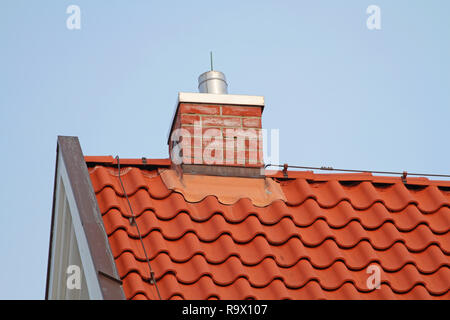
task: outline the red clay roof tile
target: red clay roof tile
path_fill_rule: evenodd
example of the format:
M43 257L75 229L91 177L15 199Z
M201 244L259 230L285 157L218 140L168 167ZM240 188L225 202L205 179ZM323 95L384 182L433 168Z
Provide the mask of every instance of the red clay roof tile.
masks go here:
M180 193L168 189L160 177L161 171L128 166L122 162L121 176L143 238L144 244L163 299L450 299L450 193L447 182L438 182L420 178L411 178L406 185L401 179L360 174L317 175L311 172L289 172L287 180L277 173L270 174L279 185L287 201L275 200L265 207L255 206L250 198L242 198L232 204L221 203L220 198L212 194L197 202L190 202ZM149 282L149 271L136 228L130 221L131 213L119 182L117 169L110 167L111 162L85 157L96 164L89 171L113 254L127 299L158 299L154 285ZM378 265L382 273L380 290L367 287L367 266ZM130 160L129 165L135 166L136 162Z

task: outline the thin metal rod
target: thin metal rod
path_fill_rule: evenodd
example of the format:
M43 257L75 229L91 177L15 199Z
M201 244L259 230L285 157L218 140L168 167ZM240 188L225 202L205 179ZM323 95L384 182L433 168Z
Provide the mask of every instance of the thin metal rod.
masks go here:
M441 177L445 177L450 178L450 175L444 174L439 174L417 173L402 172L384 171L367 170L347 169L338 169L330 167L311 167L305 166L287 165L287 167L292 168L304 169L317 170L333 171L346 172L369 173L383 174L396 175L402 175L405 173L409 176L424 176ZM271 167L284 167L284 165L274 164L267 164L264 168Z
M149 270L149 277L155 286L159 299L162 300L154 275L154 273L151 267L149 258L148 257L146 250L136 218L132 209L132 207L122 181L120 171L120 161L119 156L116 156L117 163L118 167L118 176L120 183L128 204L132 217L134 223L136 227L138 234L144 253Z
M211 50L210 52L210 66L212 72L213 70L213 54Z

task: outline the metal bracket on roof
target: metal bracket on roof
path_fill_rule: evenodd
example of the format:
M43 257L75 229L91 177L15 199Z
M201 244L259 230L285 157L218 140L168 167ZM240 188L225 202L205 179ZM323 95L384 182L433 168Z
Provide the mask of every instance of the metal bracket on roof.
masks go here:
M406 181L407 175L407 171L403 171L402 177L402 181L405 185L407 183L407 179Z
M282 170L284 177L284 178L288 178L288 172L287 174L288 165L286 162L283 166L283 172Z
M143 279L144 282L146 282L150 284L155 284L154 278L155 279L154 273L152 270L150 274L150 279Z
M130 217L129 220L130 225L133 226L136 224L135 218L134 217Z

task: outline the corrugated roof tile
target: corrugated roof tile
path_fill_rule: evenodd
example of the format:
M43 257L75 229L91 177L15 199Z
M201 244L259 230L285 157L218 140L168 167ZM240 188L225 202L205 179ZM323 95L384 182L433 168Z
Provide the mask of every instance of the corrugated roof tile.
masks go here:
M275 199L265 206L257 206L250 197L239 198L231 204L223 204L217 194L206 195L199 201L188 201L183 193L167 189L159 173L168 168L150 170L134 166L121 168L121 176L143 238L144 244L163 299L450 299L450 192L435 182L417 179L422 185L405 185L401 180L374 178L367 174L316 175L310 172L289 174L292 178L285 180L281 176L269 178L278 184L285 198ZM131 213L119 182L117 169L96 162L96 166L89 169L92 182L112 251L127 299L158 299L154 284L149 283L149 270L136 228L130 220ZM370 289L367 284L368 277L367 268L374 265L381 269L381 289ZM209 176L205 183L215 178Z

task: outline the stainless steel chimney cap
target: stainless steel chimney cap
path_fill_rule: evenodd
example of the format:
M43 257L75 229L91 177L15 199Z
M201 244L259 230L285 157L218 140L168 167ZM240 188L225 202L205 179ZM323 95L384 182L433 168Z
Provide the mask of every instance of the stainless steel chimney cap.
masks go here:
M228 87L225 76L221 71L215 71L211 70L203 73L199 76L198 81L198 88L200 93L224 94L228 94Z

